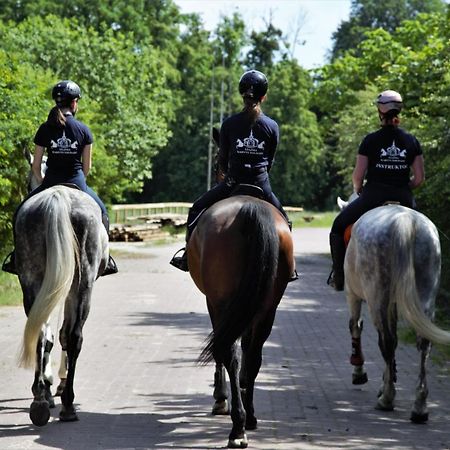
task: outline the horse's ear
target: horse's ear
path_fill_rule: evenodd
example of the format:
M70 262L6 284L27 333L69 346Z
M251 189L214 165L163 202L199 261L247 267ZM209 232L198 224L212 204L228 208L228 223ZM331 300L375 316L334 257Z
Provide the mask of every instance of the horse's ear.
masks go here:
M32 156L30 151L26 148L23 151L24 156L25 158L31 166L33 160L33 156Z
M213 139L217 146L219 146L220 137L220 133L218 129L215 127L213 127L212 132Z

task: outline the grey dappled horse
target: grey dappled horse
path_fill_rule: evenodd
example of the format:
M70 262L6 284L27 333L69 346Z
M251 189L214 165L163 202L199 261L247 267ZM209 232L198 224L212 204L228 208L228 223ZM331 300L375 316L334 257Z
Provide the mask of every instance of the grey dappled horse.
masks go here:
M367 382L361 345L362 322L360 318L362 301L366 300L371 318L378 332L380 349L386 364L376 407L378 409L389 411L394 409L396 373L395 352L397 345L397 315L401 315L413 327L417 334L417 347L420 353L420 367L415 400L410 419L417 424L428 421L427 398L426 363L431 347L431 342L450 344L450 333L440 329L433 324L436 296L440 278L440 244L437 230L433 223L424 215L412 209L397 205L386 205L368 211L354 224L350 241L346 252L344 268L345 276L345 289L351 317L349 323L352 339L353 352L351 358L351 364L355 366L353 373L353 384L361 384Z
M60 396L64 388L67 377L67 353L62 349L61 354L60 363L58 371L58 374L60 381L55 393L56 396ZM27 189L29 193L38 187L39 183L33 173L31 169L34 160L34 156L28 149L24 149L24 156L28 163L30 168L27 178ZM46 357L44 361L44 371L47 383L49 384L53 384L53 378L51 368L51 361L50 354L46 353ZM47 156L44 154L41 164L41 174L42 178L45 177ZM54 405L51 395L50 390L48 390L48 396L52 405Z
M30 198L22 204L17 214L15 225L16 255L16 264L23 293L25 311L28 316L24 332L23 345L19 363L26 367L35 366L35 377L32 389L34 397L30 410L30 417L33 423L40 426L45 425L48 421L53 400L50 393L49 356L53 344L51 331L48 323L51 313L58 304L64 304L64 319L60 332L60 340L63 350L67 351L68 374L66 384L61 395L62 403L60 417L62 421L78 420L73 403L74 398L73 385L76 362L82 345L82 329L89 312L90 299L94 282L106 266L108 258L108 236L102 223L100 208L87 193L64 186L54 186Z

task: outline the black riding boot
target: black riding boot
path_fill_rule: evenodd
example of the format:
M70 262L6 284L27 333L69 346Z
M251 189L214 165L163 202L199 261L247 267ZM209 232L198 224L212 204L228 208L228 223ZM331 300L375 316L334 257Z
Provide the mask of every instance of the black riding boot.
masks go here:
M109 256L106 268L100 276L104 276L112 274L118 273L118 269L116 264L114 260L110 254ZM102 214L102 222L107 232L107 233L109 237L109 218L107 214Z
M344 265L345 253L346 249L344 240L343 236L336 233L330 233L330 246L332 259L333 263L333 267L329 277L327 283L337 291L344 291Z
M185 247L176 252L170 262L171 265L183 271L188 272L189 272L186 247ZM192 230L188 227L187 226L186 237L186 246L189 240ZM181 256L177 256L179 252L183 252Z
M288 283L296 280L300 277L299 276L295 267L294 267L294 270L290 277L288 281ZM286 215L288 225L291 232L292 234L292 221L289 220ZM295 257L294 259L294 266L295 266Z
M15 261L15 251L13 250L5 259L2 266L2 270L9 273L16 275L18 275L16 268Z

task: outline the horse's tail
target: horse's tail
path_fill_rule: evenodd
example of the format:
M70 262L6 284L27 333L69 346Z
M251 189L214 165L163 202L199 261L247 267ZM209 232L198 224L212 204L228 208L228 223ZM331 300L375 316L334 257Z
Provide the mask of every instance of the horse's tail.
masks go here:
M243 258L245 258L244 269L239 286L233 297L229 301L227 309L221 313L220 323L216 324L214 331L209 336L206 345L200 355L199 362L204 363L210 362L216 354L221 354L233 344L244 332L250 324L256 313L260 310L262 302L273 285L278 266L279 244L279 239L272 214L268 205L260 202L248 202L243 204L236 218L236 222L240 225L240 231L246 240L246 245L242 252Z
M395 299L399 312L409 323L414 329L418 335L435 343L450 344L450 333L437 327L425 313L421 303L418 290L416 284L416 276L414 264L415 258L415 248L416 223L410 214L400 214L396 220L394 228L394 243L392 267L393 273L391 289L391 298Z
M52 311L60 301L64 301L68 295L74 278L75 271L79 266L79 245L70 218L70 208L71 200L65 188L53 189L48 195L42 193L39 206L44 218L43 238L46 251L46 264L43 282L30 310L24 330L22 349L19 358L19 364L24 367L33 367L36 359L36 353L37 343L42 327L48 320Z

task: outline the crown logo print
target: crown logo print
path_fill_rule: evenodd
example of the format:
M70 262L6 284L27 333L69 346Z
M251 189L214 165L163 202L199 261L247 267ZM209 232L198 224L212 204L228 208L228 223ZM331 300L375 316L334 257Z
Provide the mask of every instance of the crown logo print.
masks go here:
M62 150L66 150L70 149L71 145L71 140L66 137L65 132L63 132L63 136L57 140L57 144L58 148Z
M406 156L406 150L401 150L395 145L395 141L393 141L392 145L386 148L388 149L384 150L386 149L381 149L381 155L382 157L387 156L392 158L393 157L398 157L405 158Z
M259 140L258 140L254 138L252 130L251 129L250 135L247 139L246 137L243 142L244 142L245 147L252 149L257 148L258 148Z

